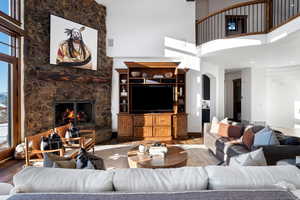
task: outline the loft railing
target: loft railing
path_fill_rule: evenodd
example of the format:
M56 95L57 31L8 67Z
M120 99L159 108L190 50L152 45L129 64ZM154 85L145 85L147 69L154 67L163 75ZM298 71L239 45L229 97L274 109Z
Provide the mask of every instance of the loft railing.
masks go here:
M296 17L300 15L300 0L256 0L247 2L240 3L211 14L204 18L196 21L196 36L197 46L202 44L213 40L220 39L250 35L259 34L263 34L275 29L291 20Z

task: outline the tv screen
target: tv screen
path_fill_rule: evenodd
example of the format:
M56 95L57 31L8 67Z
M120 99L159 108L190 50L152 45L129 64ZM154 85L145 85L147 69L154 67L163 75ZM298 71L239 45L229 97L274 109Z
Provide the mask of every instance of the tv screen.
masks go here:
M169 112L173 112L173 87L169 85L135 85L131 86L132 108L132 112L135 113L148 113Z

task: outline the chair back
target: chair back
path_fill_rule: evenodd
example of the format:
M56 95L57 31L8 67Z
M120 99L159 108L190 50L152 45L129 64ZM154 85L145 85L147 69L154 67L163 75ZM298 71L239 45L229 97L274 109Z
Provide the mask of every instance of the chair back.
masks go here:
M71 123L58 127L55 128L55 132L62 138L65 138L66 131L69 129L70 129L71 125Z

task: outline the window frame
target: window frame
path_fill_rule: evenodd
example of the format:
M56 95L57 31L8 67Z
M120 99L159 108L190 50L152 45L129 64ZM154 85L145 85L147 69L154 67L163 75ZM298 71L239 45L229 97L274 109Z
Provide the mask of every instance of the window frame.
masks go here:
M21 26L22 22L21 24L21 5L20 1L22 0L10 0L10 6L11 10L10 8L11 15L9 15L0 10L0 16L9 21L19 26Z
M0 152L0 161L8 158L12 156L15 148L21 141L21 124L20 126L21 118L21 101L20 97L21 91L20 68L21 64L20 55L21 50L20 48L21 40L21 36L2 27L0 22L1 31L15 38L13 43L16 47L14 49L11 53L11 55L0 53L0 60L11 64L10 71L11 75L10 76L10 81L12 84L9 92L10 94L10 110L12 111L10 117L10 130L11 146L8 148Z

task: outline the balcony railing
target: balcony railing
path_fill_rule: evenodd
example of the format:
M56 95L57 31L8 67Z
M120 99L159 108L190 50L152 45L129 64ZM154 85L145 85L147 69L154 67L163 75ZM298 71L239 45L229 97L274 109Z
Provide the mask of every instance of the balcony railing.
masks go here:
M291 20L296 17L300 15L300 0L254 0L256 1L251 1L237 4L214 13L202 19L196 21L196 36L197 46L202 44L213 40L220 39L250 35L267 33L275 29Z

